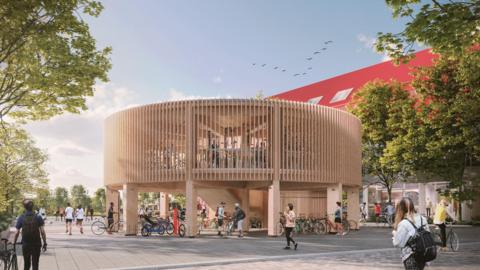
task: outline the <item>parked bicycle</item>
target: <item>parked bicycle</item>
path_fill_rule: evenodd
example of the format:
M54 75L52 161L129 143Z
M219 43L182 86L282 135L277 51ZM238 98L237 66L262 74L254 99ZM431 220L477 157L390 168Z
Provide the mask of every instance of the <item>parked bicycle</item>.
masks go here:
M100 235L105 233L106 231L111 232L118 232L123 231L124 226L124 222L118 217L116 222L115 220L110 226L106 225L109 223L105 223L105 216L102 216L104 220L98 220L94 221L91 225L91 231L96 235Z
M455 252L459 250L460 241L457 234L453 231L453 222L445 222L448 227L448 231L446 235L446 240L447 248ZM441 246L441 236L440 229L436 226L435 225L434 234L435 234L437 239L436 238L437 245Z
M2 265L4 270L18 270L18 264L16 252L16 245L14 244L10 244L8 243L8 239L1 239L2 243L3 241L2 249L0 249L0 265L1 267Z
M323 224L323 228L321 225L320 229L322 233L323 232L326 234L332 233L335 227L336 227L334 223L328 218L328 215L325 215L325 218L320 219ZM350 225L347 219L342 219L343 232L347 235L350 231Z

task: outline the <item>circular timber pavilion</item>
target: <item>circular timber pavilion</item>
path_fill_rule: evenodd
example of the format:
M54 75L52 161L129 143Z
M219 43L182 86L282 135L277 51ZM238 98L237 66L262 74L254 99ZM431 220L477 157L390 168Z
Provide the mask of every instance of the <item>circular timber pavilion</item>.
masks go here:
M217 204L222 201L227 203L226 211L231 213L234 203L238 202L247 215L246 229L250 216L260 220L270 235L276 235L276 224L287 203L293 202L297 215L322 217L333 212L336 204L346 192L349 218L356 219L359 213L359 192L361 185L361 125L359 120L349 112L312 104L271 99L262 100L250 99L215 99L167 102L136 107L115 113L105 120L104 183L107 189L107 205L113 201L117 208L120 200L119 191L123 191L123 216L125 223L125 235L137 234L138 192L162 192L160 211L162 215L168 215L168 193L184 193L186 197L186 213L187 235L196 236L197 204L199 200L208 205L210 216L214 215Z

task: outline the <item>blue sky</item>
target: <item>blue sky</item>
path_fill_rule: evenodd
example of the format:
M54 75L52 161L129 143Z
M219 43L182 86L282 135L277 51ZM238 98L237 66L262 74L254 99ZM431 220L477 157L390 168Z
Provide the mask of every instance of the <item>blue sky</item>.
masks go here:
M110 83L98 83L95 97L88 99L89 110L79 115L66 114L46 121L29 124L28 128L41 148L48 152L50 158L47 168L50 174L50 186L68 186L80 183L86 185L90 192L103 185L103 121L110 113L132 106L169 100L200 97L253 97L259 90L268 96L315 82L385 60L384 56L378 54L372 48L376 32L397 32L403 28L403 22L392 20L390 11L382 0L323 1L281 0L244 0L240 1L198 0L146 1L102 0L106 10L97 18L86 18L99 47L112 46L113 50L111 57L113 67L109 74ZM313 52L322 48L326 40L333 40L326 50L307 62L306 58L313 56ZM308 75L294 77L293 74L304 72ZM275 66L288 71L274 70Z

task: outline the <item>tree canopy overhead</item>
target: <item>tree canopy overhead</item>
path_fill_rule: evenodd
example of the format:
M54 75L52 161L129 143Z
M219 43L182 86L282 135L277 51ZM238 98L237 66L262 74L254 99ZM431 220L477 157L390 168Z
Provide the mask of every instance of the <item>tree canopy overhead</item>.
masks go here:
M415 43L424 44L431 47L435 52L447 55L462 55L480 42L480 0L469 0L459 1L453 0L445 1L433 0L429 1L415 0L385 0L386 4L390 7L394 18L403 18L409 20L406 24L404 30L398 33L378 33L378 41L376 44L376 49L381 52L385 52L391 57L398 60L408 60L410 55L414 50Z
M45 119L64 112L76 113L86 109L85 98L93 95L96 80L107 81L107 72L111 67L109 58L110 48L97 49L95 40L90 33L87 23L83 20L82 16L98 16L103 8L100 2L92 0L66 0L62 1L44 0L0 0L0 121L7 115L17 118L34 120Z

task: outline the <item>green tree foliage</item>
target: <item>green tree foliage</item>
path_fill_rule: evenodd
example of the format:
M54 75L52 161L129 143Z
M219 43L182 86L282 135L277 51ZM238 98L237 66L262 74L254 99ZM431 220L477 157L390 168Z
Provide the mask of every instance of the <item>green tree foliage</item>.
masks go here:
M27 132L15 126L9 125L5 125L0 130L0 213L6 211L10 214L14 214L14 206L20 203L20 199L28 194L34 194L37 188L46 188L48 183L47 174L44 168L47 157L42 151L35 146L34 142L29 136Z
M435 52L447 55L462 55L469 51L472 46L479 44L480 40L480 1L476 0L454 1L439 1L434 0L430 1L414 0L386 0L387 5L391 8L394 18L400 18L408 20L404 30L398 33L378 33L378 41L375 48L379 51L388 53L390 57L400 60L407 60L411 57L408 56L413 51L413 47L416 42L431 46Z
M72 207L76 208L80 205L84 208L91 204L91 200L89 196L88 195L87 191L83 185L73 185L70 192L71 196L71 199Z
M409 98L409 94L402 88L405 86L397 82L372 81L361 88L354 96L348 108L348 110L358 117L362 123L362 154L364 173L374 177L377 183L382 185L387 189L388 193L389 201L391 201L391 191L394 184L399 181L404 180L409 175L408 162L402 158L406 150L402 143L408 137L415 136L412 134L408 134L405 129L401 124L404 117L415 117L414 104L413 100Z
M104 213L106 208L106 196L105 189L103 188L98 188L95 192L93 197L92 200L92 206L95 212L100 213Z
M46 119L54 115L60 114L66 111L74 113L87 109L85 103L85 98L93 95L93 87L97 79L107 81L107 72L110 68L109 54L112 49L106 48L98 50L94 39L91 35L87 24L81 16L98 16L103 7L98 1L86 0L51 1L47 0L0 0L0 121L7 115L20 119Z
M417 140L423 142L423 153L411 153L417 157L415 165L417 170L425 171L434 177L440 177L448 181L452 190L451 194L457 201L473 200L478 179L471 178L465 171L474 162L480 160L480 52L476 51L466 54L461 58L440 57L433 66L420 68L416 73L413 83L419 100L418 105L418 115L422 128L417 134Z
M35 196L34 202L35 208L40 209L38 208L43 208L46 210L46 214L50 215L55 213L56 210L54 197L52 196L51 191L47 188L49 187L40 187L35 190L36 198Z
M69 203L69 194L67 189L63 187L56 187L54 191L54 197L55 207L58 208L62 207L65 208L67 203L68 201Z

